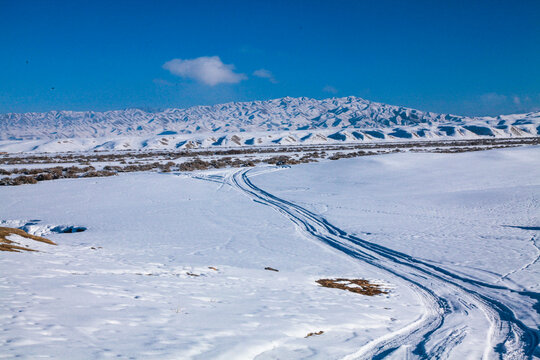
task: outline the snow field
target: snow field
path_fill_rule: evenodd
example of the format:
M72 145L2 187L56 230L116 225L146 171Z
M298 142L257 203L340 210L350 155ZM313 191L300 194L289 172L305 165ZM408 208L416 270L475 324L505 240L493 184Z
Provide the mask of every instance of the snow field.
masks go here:
M312 355L321 358L345 356L372 339L403 327L422 316L421 300L408 288L394 285L391 277L383 278L376 272L300 235L295 228L277 213L246 198L230 187L170 174L130 174L111 178L62 180L27 186L0 188L1 218L14 220L39 219L44 229L63 224L85 226L88 230L79 233L43 235L58 243L37 253L2 253L2 302L6 308L1 323L0 340L5 358L21 357L26 358L205 358L241 359L252 358L302 358ZM314 281L320 278L338 276L382 281L391 291L389 295L366 297L344 291L319 287ZM324 330L323 335L304 338L308 333ZM267 265L276 268L279 272L263 270Z

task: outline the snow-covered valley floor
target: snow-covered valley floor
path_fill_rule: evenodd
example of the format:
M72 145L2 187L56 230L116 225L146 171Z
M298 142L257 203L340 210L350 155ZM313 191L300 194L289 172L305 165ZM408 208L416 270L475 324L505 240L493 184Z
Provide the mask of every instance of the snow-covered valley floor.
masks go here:
M63 179L13 187L0 187L0 226L22 227L57 243L32 246L40 252L1 252L0 315L0 358L107 359L273 359L440 358L461 359L500 358L523 359L539 356L538 344L540 319L540 146L455 154L402 153L302 164L287 169L263 165L250 169L224 169L191 173L129 173L107 178ZM322 278L363 278L382 285L389 293L371 297L318 285L315 281ZM85 232L58 233L51 230L59 226L85 227ZM305 336L323 330L322 335Z

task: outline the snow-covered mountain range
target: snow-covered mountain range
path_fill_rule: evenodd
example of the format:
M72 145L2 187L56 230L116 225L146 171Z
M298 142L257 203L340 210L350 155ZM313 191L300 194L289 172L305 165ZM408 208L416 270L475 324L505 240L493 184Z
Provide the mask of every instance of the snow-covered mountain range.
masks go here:
M331 98L323 100L287 97L268 101L236 102L211 106L197 106L185 109L169 109L159 112L147 112L137 109L118 110L102 112L52 111L44 113L11 113L0 115L0 151L57 151L103 149L181 148L266 145L281 144L309 144L335 142L364 142L398 140L492 137L527 137L540 135L540 112L492 117L467 117L420 111L404 107L371 102L357 97Z

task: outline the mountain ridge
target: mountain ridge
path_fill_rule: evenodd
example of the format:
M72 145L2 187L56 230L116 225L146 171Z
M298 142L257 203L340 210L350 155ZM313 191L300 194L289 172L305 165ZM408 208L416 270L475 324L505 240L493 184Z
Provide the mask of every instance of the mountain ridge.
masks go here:
M482 117L472 117L428 112L405 107L373 102L357 97L350 96L341 98L315 99L303 97L298 98L288 97L262 101L238 102L191 107L183 109L171 108L155 112L149 112L139 109L113 110L103 112L91 111L59 111L0 114L0 141L6 143L38 141L45 143L63 139L76 139L80 143L85 139L99 139L102 144L129 138L120 148L145 148L151 143L167 142L168 146L183 147L188 143L190 147L213 146L242 146L287 143L345 142L352 141L381 141L398 139L463 138L487 136L502 137L538 136L540 132L540 112Z

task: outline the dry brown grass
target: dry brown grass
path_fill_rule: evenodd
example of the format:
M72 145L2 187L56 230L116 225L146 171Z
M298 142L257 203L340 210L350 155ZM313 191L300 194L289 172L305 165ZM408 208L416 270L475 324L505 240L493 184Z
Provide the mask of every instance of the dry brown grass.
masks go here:
M316 281L319 284L324 287L331 288L335 288L349 291L360 294L369 296L373 296L387 293L380 285L371 283L367 280L361 279L352 279L338 278L336 279L320 279Z
M322 331L315 332L311 332L306 335L305 338L311 337L312 336L321 335L325 332L321 330Z
M12 240L7 239L8 236L13 235L17 235L29 239L53 245L57 244L48 239L42 237L29 234L21 229L5 227L0 227L0 251L20 252L21 251L38 251L27 247L19 246L20 244Z

